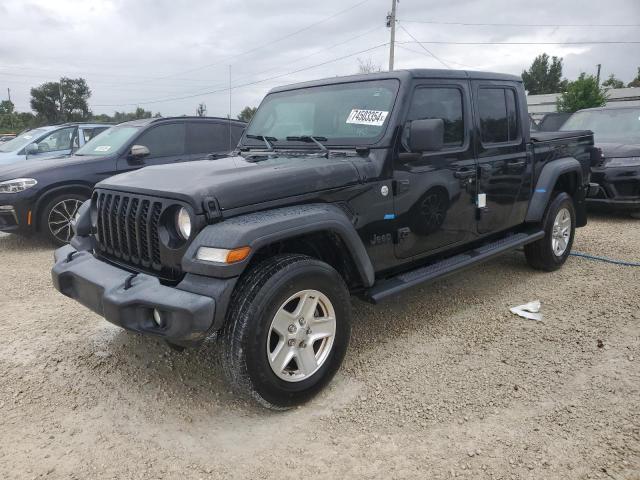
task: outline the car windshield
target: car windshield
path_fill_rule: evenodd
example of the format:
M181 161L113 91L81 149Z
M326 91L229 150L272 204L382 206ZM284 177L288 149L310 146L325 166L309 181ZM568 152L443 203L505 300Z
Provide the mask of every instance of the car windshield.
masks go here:
M260 106L247 130L242 142L244 146L265 146L262 137L268 137L276 149L284 143L310 146L314 148L319 148L313 142L309 142L309 137L321 138L322 144L352 146L372 144L382 138L399 88L398 80L373 80L368 81L321 86L273 93L268 95ZM287 137L303 137L307 140L287 140Z
M631 144L640 143L640 108L627 108L623 109L598 110L578 112L572 115L561 127L561 131L574 130L590 130L594 132L594 136L596 143L601 142L622 143Z
M25 146L35 141L48 131L44 129L35 129L23 133L12 140L6 142L0 145L0 152L13 152L17 151L21 149Z
M81 156L85 155L89 156L104 156L116 152L131 140L134 135L139 131L139 127L124 126L120 127L116 126L108 129L99 134L84 145L84 146L77 150L75 154Z

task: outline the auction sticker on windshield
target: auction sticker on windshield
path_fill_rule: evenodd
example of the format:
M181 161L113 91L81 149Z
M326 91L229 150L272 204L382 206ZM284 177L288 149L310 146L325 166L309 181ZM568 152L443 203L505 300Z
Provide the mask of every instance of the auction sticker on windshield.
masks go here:
M346 123L351 124L356 124L378 126L382 126L389 112L387 111L364 110L362 109L353 109L347 118Z
M109 151L111 147L112 146L106 145L104 146L97 146L94 150L94 151L105 152Z

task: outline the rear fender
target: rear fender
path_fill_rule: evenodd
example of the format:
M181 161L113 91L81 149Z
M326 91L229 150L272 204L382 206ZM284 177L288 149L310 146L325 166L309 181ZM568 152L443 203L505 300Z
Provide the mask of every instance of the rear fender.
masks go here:
M561 176L568 173L575 173L577 182L576 187L576 191L572 193L578 218L577 225L582 226L586 221L586 213L582 212L584 209L584 201L585 189L582 166L575 158L567 157L551 161L543 167L535 187L529 206L525 220L527 222L536 223L542 221L547 206L551 200L556 185Z

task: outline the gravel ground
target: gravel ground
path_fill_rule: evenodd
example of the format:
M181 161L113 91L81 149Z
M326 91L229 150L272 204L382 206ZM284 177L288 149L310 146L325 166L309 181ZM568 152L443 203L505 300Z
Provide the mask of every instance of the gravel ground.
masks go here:
M351 347L344 366L328 389L306 406L284 413L269 412L234 398L225 385L215 356L215 343L179 354L158 341L122 331L52 289L49 274L53 250L43 243L11 237L0 237L0 376L0 476L4 478L176 478L365 478L640 479L640 270L571 257L563 270L548 275L528 269L519 251L423 288L417 288L377 308L354 300L354 324ZM640 261L640 222L622 218L595 217L578 233L575 250L630 260ZM543 303L544 322L540 323L513 316L507 308L536 299Z

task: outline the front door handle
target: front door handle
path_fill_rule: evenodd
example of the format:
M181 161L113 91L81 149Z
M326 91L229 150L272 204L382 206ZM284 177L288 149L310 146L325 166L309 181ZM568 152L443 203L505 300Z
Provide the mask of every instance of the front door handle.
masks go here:
M466 179L471 178L476 175L474 170L458 170L460 171L455 171L453 174L455 178L460 179Z

